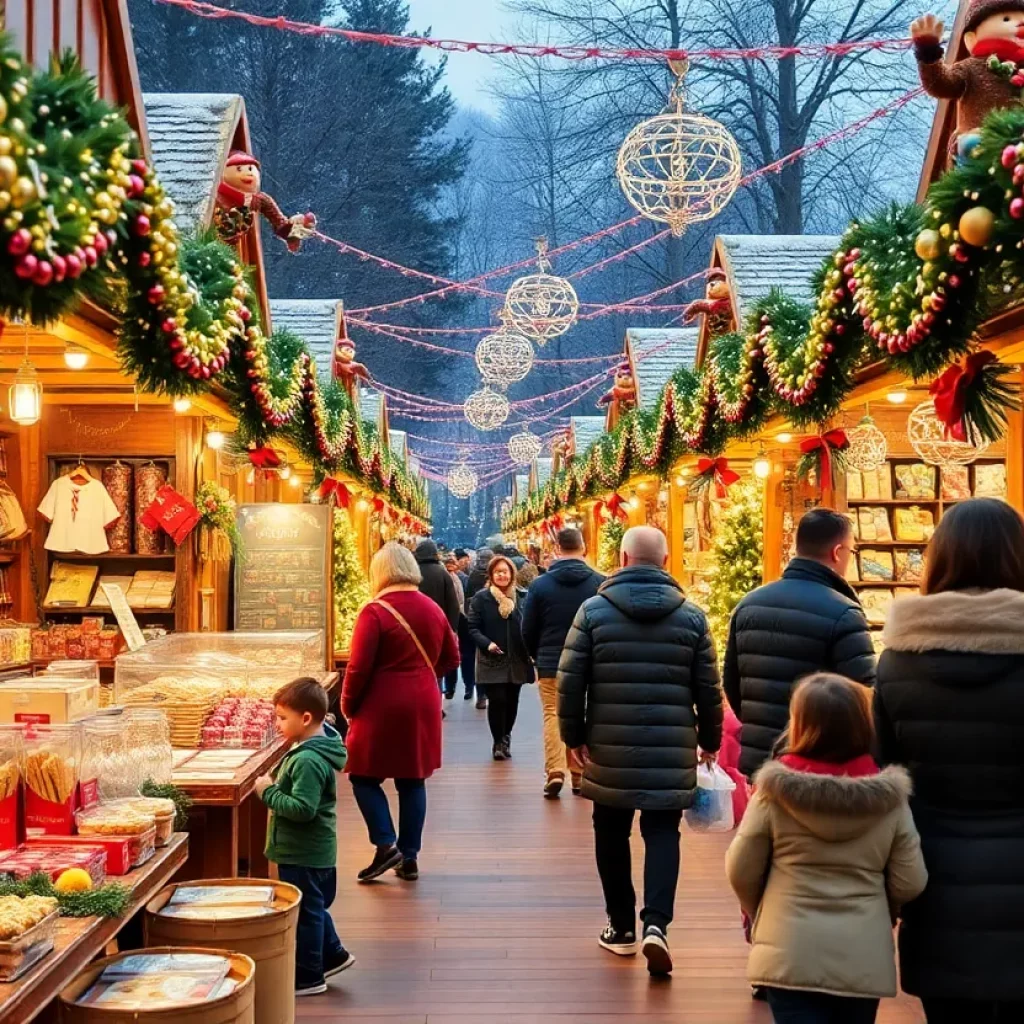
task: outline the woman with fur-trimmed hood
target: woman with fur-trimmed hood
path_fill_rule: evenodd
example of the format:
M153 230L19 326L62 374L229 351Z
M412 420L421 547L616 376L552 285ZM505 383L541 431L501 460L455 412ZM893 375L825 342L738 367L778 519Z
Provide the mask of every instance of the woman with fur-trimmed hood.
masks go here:
M916 790L911 804L931 879L924 895L906 908L899 935L901 983L905 991L921 997L929 1023L983 1024L990 1021L1024 1021L1024 520L1010 505L994 499L980 498L959 503L944 514L929 545L922 595L897 599L888 614L875 698L876 723L882 760L907 765Z
M874 1022L880 998L897 994L897 984L892 926L901 905L919 895L928 879L908 801L912 786L906 769L893 766L880 771L870 753L874 738L870 707L871 691L843 677L822 672L804 679L793 693L787 751L762 766L755 776L756 791L725 860L728 878L752 924L748 977L753 986L764 988L776 1021L822 1021L863 1024Z

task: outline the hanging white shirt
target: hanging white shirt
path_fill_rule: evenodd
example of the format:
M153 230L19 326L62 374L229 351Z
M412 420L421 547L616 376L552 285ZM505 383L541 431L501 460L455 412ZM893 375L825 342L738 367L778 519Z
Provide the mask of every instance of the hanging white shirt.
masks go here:
M120 517L120 513L101 482L92 478L80 485L66 475L59 477L51 484L38 509L39 513L52 524L45 543L45 548L52 551L97 554L107 552L109 547L105 528L111 526Z

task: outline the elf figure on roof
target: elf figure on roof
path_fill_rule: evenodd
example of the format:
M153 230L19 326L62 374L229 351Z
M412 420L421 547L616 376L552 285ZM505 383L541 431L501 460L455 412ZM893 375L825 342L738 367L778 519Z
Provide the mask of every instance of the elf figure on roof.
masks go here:
M952 64L944 63L942 45L943 21L928 13L911 23L911 32L922 85L927 93L937 98L955 100L957 104L957 152L961 157L968 156L979 140L979 128L985 117L994 109L1010 107L1021 102L1024 88L1024 0L972 0L967 12L963 40L971 56Z
M267 219L276 235L284 241L290 252L296 253L305 239L311 237L316 226L315 214L307 213L286 217L272 197L260 190L261 178L260 162L253 156L243 151L234 151L229 156L222 179L218 187L214 215L214 225L221 240L229 244L235 244L248 235L254 224L256 215L261 214Z

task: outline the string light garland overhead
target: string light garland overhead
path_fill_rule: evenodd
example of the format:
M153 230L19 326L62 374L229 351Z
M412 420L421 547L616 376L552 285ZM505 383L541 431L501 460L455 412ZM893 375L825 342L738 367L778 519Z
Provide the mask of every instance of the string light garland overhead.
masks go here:
M541 346L551 339L567 332L576 321L579 309L579 300L571 282L552 274L546 237L537 239L537 272L517 279L510 287L505 298L505 311L509 325Z
M519 466L529 465L539 454L542 449L542 440L528 428L526 430L515 434L509 439L507 448L510 457L515 464Z
M497 429L508 419L511 409L508 399L502 394L488 386L470 395L464 405L464 414L467 421L478 430L487 431Z
M648 219L667 224L674 236L680 237L689 224L713 218L727 205L741 181L741 157L735 139L722 124L706 116L685 111L683 82L690 63L686 59L669 61L675 81L670 93L669 107L665 112L642 122L631 130L619 150L616 173L622 190L630 204Z
M818 44L689 50L678 48L618 48L593 45L561 45L470 41L361 31L299 21L281 16L270 17L230 9L200 0L157 0L162 3L211 20L235 19L254 25L308 36L340 38L354 43L362 43L409 49L420 48L459 53L477 53L487 56L515 55L536 58L553 57L572 61L595 60L654 60L696 58L707 60L779 60L796 56L812 59L825 59L863 51L899 53L906 50L913 42L905 37Z
M482 339L476 349L475 360L483 381L503 389L526 378L533 366L534 350L530 340L510 325L507 314L501 313L502 325L498 330Z

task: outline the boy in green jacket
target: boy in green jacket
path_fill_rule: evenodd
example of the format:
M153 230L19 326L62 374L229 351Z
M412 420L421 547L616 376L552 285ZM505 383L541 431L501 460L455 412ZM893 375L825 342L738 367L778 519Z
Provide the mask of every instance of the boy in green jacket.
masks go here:
M338 732L325 722L328 706L328 696L318 680L302 677L280 689L274 696L278 732L293 743L272 776L264 775L255 784L256 792L270 810L266 848L267 859L278 865L279 878L302 891L297 932L296 996L316 995L327 991L326 979L351 967L356 960L341 944L329 912L336 894L337 862L336 780L347 759L347 751Z

